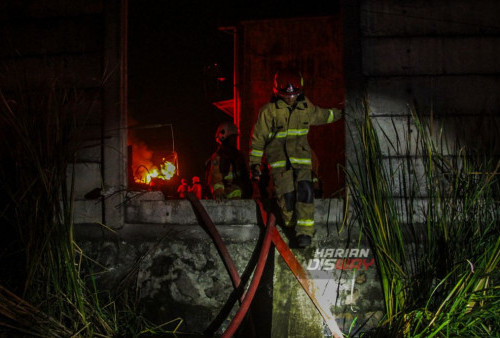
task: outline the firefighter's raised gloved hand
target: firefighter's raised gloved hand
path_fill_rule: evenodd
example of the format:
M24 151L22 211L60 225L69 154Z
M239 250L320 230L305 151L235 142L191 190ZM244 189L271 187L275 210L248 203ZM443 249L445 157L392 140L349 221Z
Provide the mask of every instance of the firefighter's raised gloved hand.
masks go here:
M255 164L251 166L251 179L256 181L260 180L261 173L260 166L259 164Z
M226 198L225 197L224 190L222 189L218 189L214 191L214 200L218 203L219 203Z

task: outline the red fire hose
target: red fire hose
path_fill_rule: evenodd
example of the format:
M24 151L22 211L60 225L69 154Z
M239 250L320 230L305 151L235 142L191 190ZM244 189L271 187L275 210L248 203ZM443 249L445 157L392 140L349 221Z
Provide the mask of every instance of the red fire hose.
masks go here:
M275 226L276 219L274 214L267 215L260 198L256 199L263 222L267 225L264 239L251 283L246 293L242 298L240 307L222 337L232 337L240 325L250 307L252 301L260 281L265 265L270 247L272 241L276 248L323 318L335 338L343 337L343 334L338 326L333 315L326 311L314 295L314 284L312 280L309 280L307 274L288 246L284 241ZM230 275L234 287L237 288L240 284L241 280L235 265L215 226L211 220L208 214L199 201L192 193L188 193L187 197L197 211L203 222L214 240L218 250Z
M263 273L271 243L271 237L272 229L275 229L275 218L272 213L268 222L264 239L252 281L245 295L241 305L228 327L221 337L232 337L240 325L250 307L252 301Z
M186 197L191 203L201 218L206 230L207 230L212 237L215 243L216 247L219 252L225 266L229 274L234 288L237 288L240 284L241 280L237 269L220 235L210 217L201 203L197 198L192 192L187 192Z
M210 217L201 203L192 192L188 192L185 197L190 201L198 216L200 217L206 231L208 231L215 243L217 249L230 276L234 288L236 289L240 286L241 280L237 269L220 235ZM236 329L238 328L247 311L252 300L260 280L266 260L269 249L269 245L268 244L265 253L265 257L261 267L259 268L259 264L258 262L256 268L261 270L260 274L253 291L249 298L242 295L239 299L240 303L244 303L245 299L249 299L249 301L247 300L248 305L239 307L245 309L237 323ZM251 323L250 328L254 337L256 336L254 330L253 321L250 316ZM265 245L263 244L259 258L259 262L261 259ZM255 272L253 280L257 273Z

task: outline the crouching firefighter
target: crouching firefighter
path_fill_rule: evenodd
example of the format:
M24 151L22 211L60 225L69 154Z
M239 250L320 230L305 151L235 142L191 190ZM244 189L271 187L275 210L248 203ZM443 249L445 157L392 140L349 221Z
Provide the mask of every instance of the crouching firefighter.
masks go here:
M243 153L237 149L236 142L238 134L237 128L233 123L225 122L218 126L215 137L216 141L219 145L217 149L211 156L209 161L210 165L208 177L208 182L212 192L213 198L218 201L225 199L232 199L249 198L251 195L251 185L248 168Z
M341 111L335 108L325 109L314 105L304 96L302 75L298 72L284 70L276 73L274 79L273 96L270 102L266 104L261 108L253 130L249 160L252 178L258 180L261 174L260 165L264 155L270 167L278 204L282 215L284 226L295 228L297 247L306 247L310 245L314 232L314 193L312 177L311 149L308 143L307 137L310 126L332 123L340 119L342 115Z

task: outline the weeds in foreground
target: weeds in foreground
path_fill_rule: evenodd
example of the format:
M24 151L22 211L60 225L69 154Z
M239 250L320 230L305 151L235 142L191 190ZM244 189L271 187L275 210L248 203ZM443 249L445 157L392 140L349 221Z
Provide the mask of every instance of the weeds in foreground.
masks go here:
M363 120L357 123L356 158L347 173L348 183L352 192L354 212L373 249L384 295L386 314L378 327L364 334L370 336L431 337L436 336L489 336L500 333L500 289L498 285L500 261L500 223L498 215L499 165L491 158L482 158L461 147L454 152L442 150L448 146L438 138L432 124L428 125L415 116L411 117L413 134L405 133L393 123L396 137L389 137L387 132L374 123L366 111Z
M176 322L166 323L162 326L155 326L142 318L134 303L127 299L126 290L120 295L104 295L92 281L92 277L83 272L83 267L92 265L75 243L73 236L74 164L84 128L85 117L92 103L84 91L61 88L54 82L38 87L7 94L0 92L0 193L0 217L2 229L2 250L0 254L2 269L0 283L0 334L57 337L81 336L85 337L134 336L144 333L160 332L167 333L163 326L175 327Z

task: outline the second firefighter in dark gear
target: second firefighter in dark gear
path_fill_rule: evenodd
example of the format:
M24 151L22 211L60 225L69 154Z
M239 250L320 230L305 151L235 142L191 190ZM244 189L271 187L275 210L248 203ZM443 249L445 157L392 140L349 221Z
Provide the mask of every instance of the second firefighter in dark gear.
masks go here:
M309 246L314 232L314 193L313 188L311 150L307 138L310 126L332 123L342 118L342 111L335 108L324 109L312 104L303 94L303 78L299 72L285 70L276 73L274 79L274 95L271 101L261 108L253 130L249 160L250 167L253 177L258 179L260 172L260 165L264 154L270 167L278 204L280 208L285 226L296 226L297 246L302 247Z
M238 130L234 124L230 122L226 122L219 125L215 136L216 140L219 145L217 149L210 157L210 168L208 178L208 182L213 194L214 199L218 201L225 199L232 199L249 198L251 195L251 183L249 179L249 175L245 157L241 151L239 151L236 145L237 143Z

